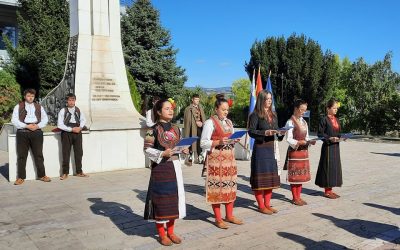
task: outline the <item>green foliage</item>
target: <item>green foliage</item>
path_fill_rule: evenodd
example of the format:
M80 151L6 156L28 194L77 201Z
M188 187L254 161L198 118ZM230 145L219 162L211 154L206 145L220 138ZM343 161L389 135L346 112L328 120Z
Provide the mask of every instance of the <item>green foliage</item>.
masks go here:
M245 64L245 68L250 78L253 70L261 66L262 79L265 84L268 71L272 71L271 78L279 119L279 124L283 125L290 116L292 112L293 101L298 98L306 100L311 111L311 129L315 132L320 116L326 113L325 104L332 96L342 102L338 114L344 131L355 131L367 133L382 134L397 128L395 122L397 114L387 114L383 110L394 110L393 106L397 101L396 89L400 84L399 74L392 71L391 66L392 53L387 53L382 61L378 61L372 65L368 64L361 58L352 63L347 57L342 60L329 50L323 53L320 46L317 42L302 35L293 34L285 40L283 37L269 37L263 41L255 41L250 50L251 57L249 62ZM379 124L379 118L386 123L387 124Z
M135 81L133 77L129 72L130 71L126 70L127 75L128 83L130 89L130 93L132 100L133 103L136 109L136 110L140 111L142 102L140 93L138 92Z
M1 92L0 101L0 127L5 123L10 121L12 114L14 106L21 100L21 94L20 87L16 81L14 76L4 70L0 70L0 94Z
M249 79L240 78L242 79L235 80L232 85L233 98L233 105L230 110L230 117L232 121L236 127L246 127L247 125L248 111L250 99L250 91L251 83Z
M177 105L176 111L176 115L175 120L183 120L184 112L185 108L191 104L191 102L193 94L198 94L200 97L200 103L202 106L204 110L206 118L207 119L213 114L214 110L215 95L211 95L207 95L200 86L196 86L195 88L183 88L179 95L175 95L174 99ZM214 96L214 102L212 102L213 98L213 96Z
M6 47L11 59L11 64L6 69L16 75L16 79L23 89L28 88L33 88L39 90L39 96L43 97L59 83L62 79L65 65L69 36L69 5L67 0L19 0L20 7L17 14L17 18L19 31L18 46L14 49L10 41L6 39Z
M173 97L182 91L186 78L184 69L176 65L176 56L177 50L174 49L170 42L171 36L169 32L161 26L158 10L154 8L149 0L138 0L131 6L126 9L126 15L122 16L121 22L122 38L122 42L126 65L129 71L135 79L136 84L144 102L142 110L145 110L148 103L148 96Z

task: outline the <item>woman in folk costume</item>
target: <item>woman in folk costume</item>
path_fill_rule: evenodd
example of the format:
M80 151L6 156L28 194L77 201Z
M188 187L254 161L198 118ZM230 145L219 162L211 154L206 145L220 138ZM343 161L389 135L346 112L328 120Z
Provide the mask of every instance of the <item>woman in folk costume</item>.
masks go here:
M151 173L147 195L144 218L148 220L155 220L159 236L160 243L167 246L181 243L181 239L174 234L174 223L176 219L185 217L186 213L184 188L183 184L181 167L178 155L175 151L175 146L180 140L180 133L179 128L171 124L174 112L172 102L166 99L161 99L154 106L154 112L156 123L152 128L147 131L144 146L145 154L151 159L152 163ZM187 154L189 149L184 149L183 153ZM166 235L164 224L166 224L167 230Z
M294 106L294 112L291 118L286 122L286 128L290 128L287 134L287 141L289 144L284 169L288 171L287 179L290 184L293 197L292 201L294 205L302 206L307 204L301 197L302 184L311 181L310 167L308 153L308 147L311 145L315 145L316 140L310 140L309 138L307 122L303 118L304 113L307 111L307 103L302 100L296 100Z
M258 95L254 112L249 117L249 136L255 139L251 160L251 170L250 183L258 204L260 213L269 214L277 213L277 210L271 207L270 202L272 195L272 189L280 188L280 177L278 173L278 165L277 160L279 152L279 149L275 140L281 141L284 136L285 132L278 132L278 123L277 114L272 111L272 94L264 89Z
M229 110L228 102L224 97L224 95L218 94L215 104L215 114L205 122L201 137L201 146L204 150L208 150L208 154L205 163L205 167L207 172L206 179L206 199L207 203L211 204L215 215L215 225L222 229L227 229L228 225L223 221L221 216L220 205L224 203L226 210L226 216L225 221L231 223L241 225L243 221L233 216L233 208L237 190L237 168L234 153L234 143L240 140L229 140L228 138L234 131L233 124L227 117Z
M332 191L332 187L340 187L342 184L342 170L341 166L339 142L340 138L340 125L339 120L335 117L338 110L338 103L335 99L330 99L327 104L327 115L321 119L319 126L318 133L318 137L323 137L323 144L321 148L321 154L316 177L315 184L320 187L325 188L325 192L324 196L331 199L335 199L341 197Z

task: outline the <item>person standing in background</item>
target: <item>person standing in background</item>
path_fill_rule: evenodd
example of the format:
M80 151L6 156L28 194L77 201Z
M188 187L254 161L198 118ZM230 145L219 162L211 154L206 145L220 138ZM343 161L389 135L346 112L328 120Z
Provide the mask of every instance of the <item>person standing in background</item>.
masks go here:
M59 180L64 180L68 178L69 172L69 165L70 161L71 147L73 147L74 151L74 155L76 171L76 176L81 177L90 177L82 172L82 158L83 154L82 143L82 131L85 127L86 121L84 114L80 110L79 108L75 106L76 98L74 94L71 93L66 96L67 102L67 107L63 108L59 111L57 124L58 128L62 130L61 134L62 152L63 159L62 164L62 169L63 173Z
M12 123L17 130L16 134L17 154L17 178L13 185L19 185L23 184L26 177L26 163L29 150L31 148L37 172L37 175L40 180L44 182L51 182L50 178L46 176L45 171L43 153L43 132L41 129L47 125L48 121L47 115L43 107L38 103L34 102L36 91L33 89L26 89L24 92L24 100L15 106L12 115Z
M205 114L203 109L200 103L200 96L197 94L192 94L192 103L185 109L184 116L184 137L192 137L196 136L200 137L202 133L203 127L205 120ZM189 149L189 158L186 160L189 166L194 160L194 163L203 163L203 158L201 154L201 149L199 141L195 141Z

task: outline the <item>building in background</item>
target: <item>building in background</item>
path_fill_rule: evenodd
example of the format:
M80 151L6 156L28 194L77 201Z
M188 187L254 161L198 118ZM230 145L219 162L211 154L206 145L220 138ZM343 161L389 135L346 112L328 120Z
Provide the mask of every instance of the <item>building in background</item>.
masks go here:
M0 66L1 62L7 62L9 58L5 48L5 44L3 40L3 34L7 36L12 42L15 47L18 39L17 24L17 13L16 15L18 5L17 0L0 0Z

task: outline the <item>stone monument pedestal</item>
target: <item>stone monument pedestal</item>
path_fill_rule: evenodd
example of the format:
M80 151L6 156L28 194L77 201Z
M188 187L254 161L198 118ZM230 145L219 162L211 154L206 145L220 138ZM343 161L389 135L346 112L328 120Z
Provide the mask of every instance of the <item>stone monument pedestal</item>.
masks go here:
M145 119L136 110L131 99L122 50L120 28L120 7L119 0L70 0L70 40L65 71L63 79L59 85L45 97L41 103L48 114L50 123L56 124L58 111L65 106L66 102L65 98L68 93L75 93L77 98L76 104L86 116L88 131L83 133L83 171L89 173L145 167L145 158L143 150L145 131ZM61 166L61 145L59 133L45 133L43 151L46 173L50 177L60 176ZM8 138L10 182L16 179L16 142L15 134L11 134ZM33 165L31 156L29 154L27 164L27 179L36 179L36 174Z

